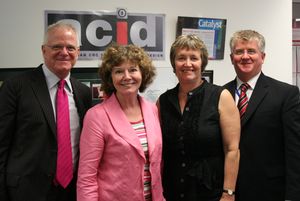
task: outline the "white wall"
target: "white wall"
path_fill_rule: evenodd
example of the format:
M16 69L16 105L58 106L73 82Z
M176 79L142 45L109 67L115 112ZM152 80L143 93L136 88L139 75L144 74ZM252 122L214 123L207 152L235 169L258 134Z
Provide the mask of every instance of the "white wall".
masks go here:
M83 0L42 0L44 1L30 0L23 1L17 0L0 0L0 21L1 33L0 42L1 46L0 53L0 68L15 67L34 67L42 62L42 58L40 48L43 38L44 24L44 10L56 10L89 11L96 10L101 11L106 10L111 11L115 11L117 7L121 7L126 8L128 12L135 13L161 13L166 14L166 61L155 61L154 63L158 68L159 73L154 85L158 86L162 84L162 88L169 88L175 85L176 80L173 76L170 63L168 59L170 45L175 40L176 21L178 16L221 18L227 19L225 54L225 60L210 60L207 69L214 70L214 83L222 85L234 78L235 74L229 58L229 39L233 32L242 29L255 29L264 35L266 39L266 53L267 55L263 69L264 73L273 77L292 84L292 30L291 26L292 12L292 0L186 0L181 1L171 0L130 0L126 1L122 0ZM99 61L79 61L75 67L85 67L98 66Z

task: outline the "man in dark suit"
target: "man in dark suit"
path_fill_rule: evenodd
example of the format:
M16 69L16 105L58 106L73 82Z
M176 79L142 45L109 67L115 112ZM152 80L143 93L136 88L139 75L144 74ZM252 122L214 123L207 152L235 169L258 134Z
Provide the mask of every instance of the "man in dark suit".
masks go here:
M76 201L76 171L79 151L78 153L79 136L83 118L86 111L91 107L92 101L91 92L89 88L78 81L70 77L70 71L76 62L79 55L79 46L77 34L75 29L72 25L60 22L49 26L45 34L44 42L42 46L42 51L44 59L44 64L31 71L31 70L5 81L0 88L0 201ZM68 98L69 106L69 115L70 121L69 137L70 178L70 180L62 185L56 173L57 167L58 144L56 110L56 105L57 83L61 80L65 80L66 84L64 88Z
M240 162L236 193L236 201L282 201L287 200L300 201L300 112L299 91L298 87L281 82L266 76L262 72L262 67L265 57L265 40L263 36L257 32L252 30L243 30L235 33L230 41L231 55L231 60L237 75L236 79L226 84L225 87L230 90L237 103L241 93L240 86L244 83L248 83L249 87L246 93L248 100L246 111L241 119Z

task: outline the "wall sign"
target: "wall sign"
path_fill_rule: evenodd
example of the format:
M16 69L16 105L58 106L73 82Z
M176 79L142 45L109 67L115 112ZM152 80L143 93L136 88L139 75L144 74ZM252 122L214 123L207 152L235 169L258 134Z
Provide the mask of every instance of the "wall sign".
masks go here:
M164 54L165 46L165 14L143 14L129 13L124 9L118 8L116 12L92 11L63 11L45 10L45 29L49 25L61 20L63 20L73 25L78 30L81 48L79 60L100 59L105 48L114 42L121 44L134 44L145 49L145 50L153 60L164 60L165 56Z
M188 17L184 17L180 16L178 17L176 35L177 36L181 35L194 34L200 37L204 42L208 50L209 55L209 59L214 60L219 60L224 59L225 33L226 35L226 19L204 18Z

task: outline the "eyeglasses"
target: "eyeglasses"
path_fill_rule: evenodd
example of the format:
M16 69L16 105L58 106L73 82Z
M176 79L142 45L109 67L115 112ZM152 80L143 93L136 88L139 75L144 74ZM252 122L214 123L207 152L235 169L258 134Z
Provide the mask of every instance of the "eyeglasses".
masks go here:
M50 48L52 49L50 50L57 51L62 51L65 47L66 49L68 52L68 53L72 53L76 52L78 48L74 46L70 45L66 46L60 45L45 45Z
M236 55L244 55L242 54L247 53L249 55L254 55L258 53L257 50L253 49L237 49L233 51L233 54Z

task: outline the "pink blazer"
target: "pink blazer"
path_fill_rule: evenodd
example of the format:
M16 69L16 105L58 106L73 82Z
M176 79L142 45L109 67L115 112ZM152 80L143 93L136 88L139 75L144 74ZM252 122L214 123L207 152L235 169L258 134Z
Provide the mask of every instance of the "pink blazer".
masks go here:
M77 186L77 201L144 201L143 188L143 180L145 156L140 142L134 130L123 112L115 95L114 94L101 104L96 105L87 112L85 118L80 143L80 155ZM164 201L161 178L162 142L161 130L156 106L143 98L139 97L145 125L148 140L150 163L150 170L152 178L152 197L153 201Z

